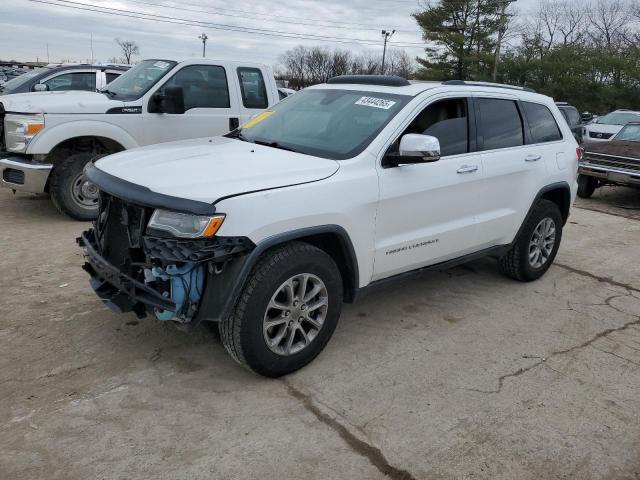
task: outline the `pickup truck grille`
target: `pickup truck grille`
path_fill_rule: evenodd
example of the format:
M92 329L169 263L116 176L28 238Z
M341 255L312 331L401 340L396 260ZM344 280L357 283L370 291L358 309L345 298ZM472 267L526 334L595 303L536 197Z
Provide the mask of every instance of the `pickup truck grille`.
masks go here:
M621 157L585 152L583 159L583 163L598 167L637 172L640 172L640 159L633 159L625 157Z

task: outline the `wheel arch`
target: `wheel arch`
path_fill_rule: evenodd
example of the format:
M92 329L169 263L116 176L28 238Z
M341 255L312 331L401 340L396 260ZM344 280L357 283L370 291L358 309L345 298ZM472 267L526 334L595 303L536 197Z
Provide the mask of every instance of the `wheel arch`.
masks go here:
M540 189L533 201L517 233L514 238L514 242L517 240L526 224L532 214L535 207L539 200L543 199L551 201L557 205L561 213L563 220L563 224L566 224L569 214L571 203L571 192L569 184L564 181L547 185Z
M281 233L267 238L257 243L255 247L247 257L235 279L233 288L222 311L223 316L229 314L241 292L253 268L264 253L273 248L294 241L305 242L315 246L330 255L336 263L343 278L344 298L345 302L352 302L358 289L359 275L358 264L354 247L346 230L338 225L323 225L321 226L309 227Z

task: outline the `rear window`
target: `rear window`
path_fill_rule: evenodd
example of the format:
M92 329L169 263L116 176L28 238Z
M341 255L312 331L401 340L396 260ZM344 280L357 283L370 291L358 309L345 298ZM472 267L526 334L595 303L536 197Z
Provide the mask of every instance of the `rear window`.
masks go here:
M237 71L241 89L243 104L246 108L257 109L264 109L268 107L268 101L266 88L262 73L259 68L240 67Z
M557 141L562 139L562 135L553 115L547 107L543 105L529 102L522 102L524 113L530 128L531 139L531 143L541 143Z
M502 99L492 99L480 98L478 102L480 113L480 129L483 140L483 150L490 150L520 146L524 145L524 139L522 121L515 101Z
M111 83L114 80L120 76L122 74L116 73L114 73L106 72L106 80L107 84Z

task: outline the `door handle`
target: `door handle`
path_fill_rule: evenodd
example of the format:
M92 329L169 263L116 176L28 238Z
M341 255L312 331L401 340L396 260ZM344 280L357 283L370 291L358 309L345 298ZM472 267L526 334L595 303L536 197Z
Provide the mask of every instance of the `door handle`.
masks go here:
M542 158L541 155L528 155L525 159L526 162L533 162L538 161Z
M475 165L464 165L457 169L457 173L460 174L472 173L477 171L479 166Z

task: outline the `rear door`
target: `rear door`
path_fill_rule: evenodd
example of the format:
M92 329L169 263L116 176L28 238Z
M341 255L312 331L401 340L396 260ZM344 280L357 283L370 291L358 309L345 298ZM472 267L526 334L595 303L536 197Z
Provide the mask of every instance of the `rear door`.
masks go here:
M479 119L478 138L479 146L483 153L483 164L485 175L483 193L483 205L487 209L478 216L478 242L486 248L496 245L504 245L512 241L535 197L547 178L546 159L552 157L556 162L554 142L562 142L562 136L552 114L545 105L519 101L514 97L504 95L488 96L480 95L475 97L476 113Z
M205 64L199 65L190 64L183 67L176 72L154 91L162 94L167 86L179 86L183 89L185 111L183 114L149 113L148 104L143 107L146 127L145 144L151 144L186 139L220 135L227 133L232 127L232 118L237 117L238 106L237 99L230 87L237 81L231 76L236 73L220 65Z

